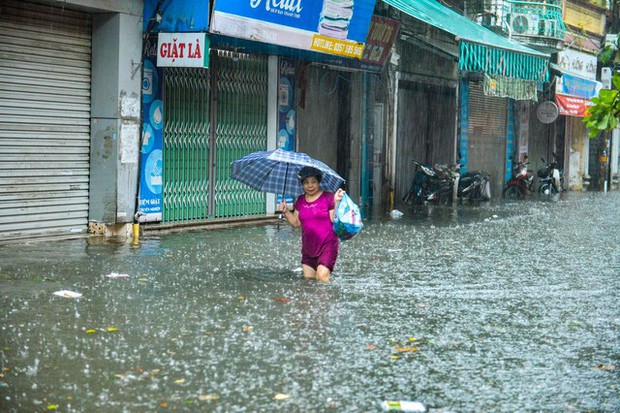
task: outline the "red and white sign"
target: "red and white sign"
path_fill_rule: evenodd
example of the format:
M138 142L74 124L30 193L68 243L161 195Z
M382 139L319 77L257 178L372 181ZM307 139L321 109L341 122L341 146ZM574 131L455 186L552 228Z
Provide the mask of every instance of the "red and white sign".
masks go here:
M555 98L560 111L560 115L580 117L585 117L587 108L593 105L591 101L583 98L560 94L556 93Z
M158 33L157 67L208 67L209 44L205 33Z

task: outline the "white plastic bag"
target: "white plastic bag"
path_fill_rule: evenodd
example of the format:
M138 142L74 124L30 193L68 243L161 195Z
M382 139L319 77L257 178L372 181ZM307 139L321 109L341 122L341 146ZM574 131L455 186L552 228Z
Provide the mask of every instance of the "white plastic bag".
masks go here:
M334 230L341 241L348 240L360 232L363 226L361 214L359 207L354 203L348 195L344 193L343 197L338 206L335 212L333 227Z

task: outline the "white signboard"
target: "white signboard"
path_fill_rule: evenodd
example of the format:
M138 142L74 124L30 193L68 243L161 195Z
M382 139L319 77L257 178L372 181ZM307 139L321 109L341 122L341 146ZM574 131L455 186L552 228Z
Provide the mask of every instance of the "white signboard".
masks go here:
M569 49L564 51L558 52L558 65L563 72L579 76L586 79L596 80L597 58L595 55L591 55L574 50Z
M209 41L205 33L158 33L157 67L208 67Z

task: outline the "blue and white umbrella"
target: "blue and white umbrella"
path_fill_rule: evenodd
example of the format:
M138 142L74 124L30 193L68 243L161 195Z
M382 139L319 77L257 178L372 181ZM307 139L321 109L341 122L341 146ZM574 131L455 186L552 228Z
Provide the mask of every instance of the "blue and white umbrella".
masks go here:
M300 169L307 166L319 169L323 174L320 187L329 192L336 192L345 181L334 171L325 164L312 158L304 153L276 149L275 151L267 151L255 152L233 162L231 177L259 191L291 196L297 196L305 192L297 176Z

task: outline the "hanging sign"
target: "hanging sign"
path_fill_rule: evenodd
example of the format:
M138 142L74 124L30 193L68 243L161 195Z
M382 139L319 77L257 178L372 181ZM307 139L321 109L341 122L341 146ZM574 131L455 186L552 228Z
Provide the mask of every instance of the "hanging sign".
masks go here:
M158 33L157 64L158 67L201 67L208 68L209 58L209 40L205 33Z
M554 102L546 101L541 103L538 107L536 111L537 117L539 121L545 124L549 124L555 121L559 115L559 111L558 106Z
M360 59L363 54L365 42L375 4L375 0L286 0L243 0L237 1L217 0L213 8L210 27L210 32L255 41L304 50L309 50L341 56Z

